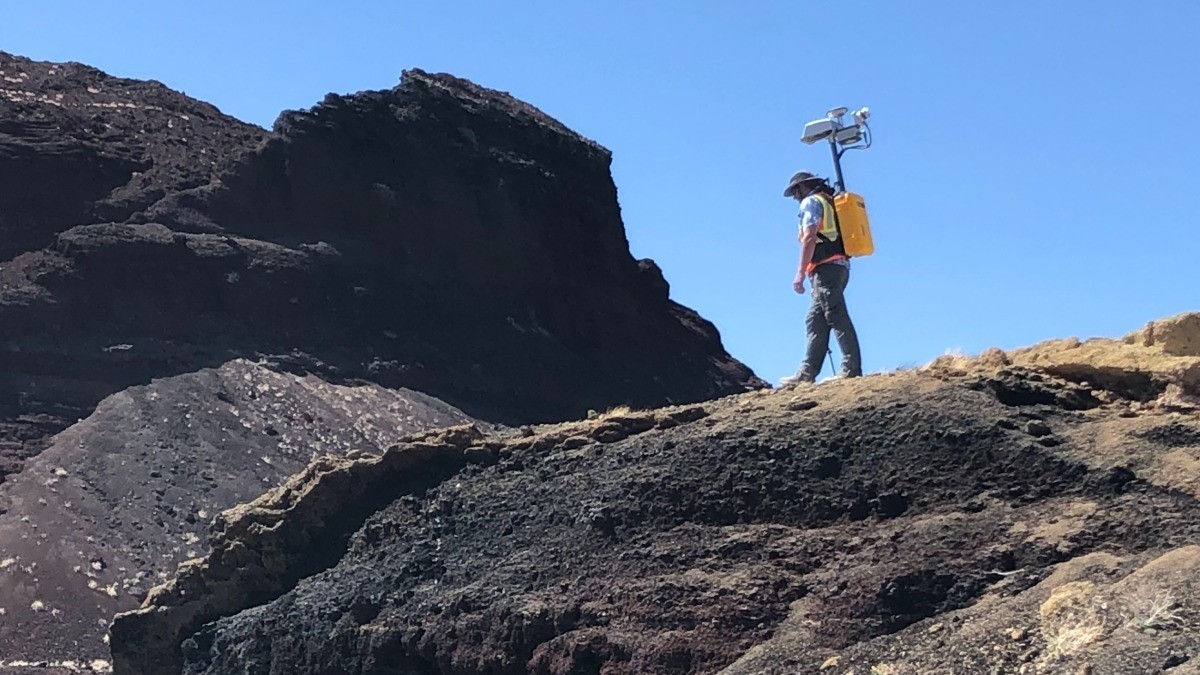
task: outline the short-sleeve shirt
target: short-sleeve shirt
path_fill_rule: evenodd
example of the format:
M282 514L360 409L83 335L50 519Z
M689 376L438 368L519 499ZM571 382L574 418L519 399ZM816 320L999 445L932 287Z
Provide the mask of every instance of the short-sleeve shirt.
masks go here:
M824 215L821 202L816 195L810 195L801 200L799 213L800 223L800 231L803 233L808 230L812 230L814 235L820 229ZM849 267L851 262L848 258L831 261L831 262Z

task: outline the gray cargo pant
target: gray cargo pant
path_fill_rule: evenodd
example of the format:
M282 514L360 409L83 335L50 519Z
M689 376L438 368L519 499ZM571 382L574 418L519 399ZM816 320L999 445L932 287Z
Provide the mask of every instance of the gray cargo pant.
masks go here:
M841 264L828 263L817 266L811 280L812 302L806 319L807 335L807 351L805 361L798 374L801 381L815 381L829 348L829 335L832 328L842 355L841 372L842 377L857 377L862 375L860 348L856 332L847 309L844 294L849 278L849 268Z

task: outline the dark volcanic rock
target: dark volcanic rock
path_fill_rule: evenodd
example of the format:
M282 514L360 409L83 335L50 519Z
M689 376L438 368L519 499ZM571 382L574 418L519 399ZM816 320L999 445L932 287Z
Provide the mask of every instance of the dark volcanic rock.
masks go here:
M0 184L0 235L0 422L28 435L39 428L30 415L59 424L86 415L102 397L130 386L247 356L336 381L364 380L431 393L481 417L511 422L562 419L623 403L645 406L705 399L764 384L724 351L714 326L668 298L668 285L652 261L634 261L628 250L606 151L521 101L452 77L410 70L393 90L329 97L311 110L283 114L270 135L156 84L119 80L77 64L44 64L2 56L6 87L0 94L0 171L26 182ZM38 449L37 444L4 445L11 466Z
M277 567L295 566L305 549L281 550L275 533L286 523L305 531L326 520L321 507L310 509L308 481L244 508L243 521L273 523L262 535L243 523L218 530L210 556L153 593L140 611L119 617L112 633L117 672L145 673L179 658L189 675L234 673L696 673L919 672L1019 672L1020 664L1034 662L1040 672L1079 672L1079 625L1110 641L1087 648L1120 653L1096 673L1154 672L1145 665L1200 649L1197 571L1200 557L1200 496L1183 491L1184 472L1165 473L1170 445L1145 432L1164 423L1124 417L1121 404L1074 411L1072 383L1040 376L1037 387L1060 406L1042 405L1035 412L1064 441L1051 449L998 422L1032 410L971 379L912 372L825 384L814 389L744 394L688 409L612 413L590 421L534 429L532 433L442 443L445 454L476 446L498 453L495 465L473 465L427 492L401 495L364 521L333 568L305 579L273 602L254 607L253 583L227 581L230 551L266 551ZM1099 624L1042 602L1066 580L1096 583L1095 611L1105 613ZM1128 620L1164 588L1175 594L1154 619L1161 641L1128 641ZM245 610L201 627L214 613L189 621L198 606L236 606ZM1117 486L1111 481L1115 460L1139 467ZM1137 592L1124 578L1135 570L1153 584ZM1197 417L1174 416L1180 430L1200 428ZM973 631L961 616L988 622L988 631ZM1084 564L1097 550L1105 565Z
M395 89L345 97L332 95L310 111L284 113L274 126L279 135L219 184L168 197L144 216L174 227L202 213L212 226L275 242L317 241L340 254L329 263L330 277L322 286L326 301L372 350L380 352L370 376L382 382L400 381L467 407L484 407L523 419L564 418L620 402L643 406L709 398L760 383L725 354L713 325L668 299L668 287L656 264L631 258L610 173L611 153L523 102L457 78L413 70Z
M386 389L374 384L352 387L334 386L317 378L278 373L245 361L235 361L219 368L161 380L108 397L91 416L54 437L48 448L0 487L0 673L4 661L90 661L108 658L104 641L110 619L116 612L136 608L151 587L162 582L179 564L204 552L209 525L221 511L259 496L322 455L380 454L404 434L472 421L460 411L418 392Z
M155 82L114 78L86 65L37 62L0 52L0 261L50 245L57 233L78 224L124 219L160 200L165 194L209 184L242 153L260 144L269 133L220 113L214 106L188 97Z

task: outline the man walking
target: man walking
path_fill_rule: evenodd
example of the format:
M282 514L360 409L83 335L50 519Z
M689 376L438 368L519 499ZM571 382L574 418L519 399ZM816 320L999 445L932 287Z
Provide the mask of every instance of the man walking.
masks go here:
M804 363L795 375L783 378L782 385L815 381L829 347L829 334L833 331L842 355L841 377L857 377L862 375L861 356L857 335L846 306L844 292L849 280L850 266L836 222L836 215L832 202L833 190L825 180L808 172L800 171L793 176L784 192L784 196L794 198L800 203L799 226L800 259L793 285L794 290L801 295L805 292L805 277L811 278L812 302L806 319L807 349Z

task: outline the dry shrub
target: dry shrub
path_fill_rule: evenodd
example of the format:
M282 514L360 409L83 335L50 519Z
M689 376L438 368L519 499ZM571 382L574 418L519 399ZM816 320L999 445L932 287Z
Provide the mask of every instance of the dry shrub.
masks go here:
M1122 613L1125 625L1138 631L1153 633L1174 628L1182 628L1186 623L1182 611L1182 606L1175 594L1169 589L1147 580L1130 587L1121 597Z
M1183 607L1175 593L1160 583L1146 578L1124 588L1108 589L1109 595L1100 592L1092 582L1082 581L1068 583L1056 588L1040 608L1043 635L1048 643L1047 657L1051 659L1076 653L1122 627L1153 634L1166 630L1184 628L1187 624Z

